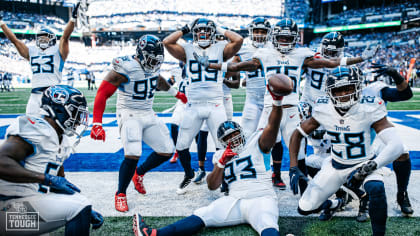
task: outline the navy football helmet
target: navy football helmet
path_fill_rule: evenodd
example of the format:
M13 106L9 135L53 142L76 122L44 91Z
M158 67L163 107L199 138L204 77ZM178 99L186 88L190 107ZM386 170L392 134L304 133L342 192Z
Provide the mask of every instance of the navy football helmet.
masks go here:
M298 109L302 119L305 120L310 118L311 116L312 118L312 107L309 103L305 102L299 102L298 105Z
M207 47L214 43L215 42L216 28L215 22L206 18L200 18L195 21L195 22L191 29L193 36L193 42L195 42L201 47Z
M266 18L262 17L258 17L254 19L253 20L249 26L249 35L253 46L259 48L264 46L268 40L270 36L271 30L271 25L269 21ZM265 30L265 34L257 33L253 31L258 29Z
M327 84L326 89L327 93L331 100L334 106L337 108L346 110L350 108L358 102L362 89L362 83L359 73L360 69L354 66L348 67L339 66L333 70L329 74L326 82Z
M41 28L36 34L36 45L43 50L47 49L47 48L55 45L56 43L56 35L50 30L46 28Z
M42 103L41 108L47 113L46 115L55 121L59 127L63 130L63 133L69 136L77 135L79 138L88 126L88 120L89 114L86 99L82 93L79 90L67 85L56 85L50 87L44 91L42 98ZM80 132L76 132L78 127L82 128Z
M321 53L323 57L331 59L340 58L343 52L345 44L345 42L344 38L341 33L337 32L330 32L323 37L321 43Z
M149 73L153 73L160 69L160 67L164 60L164 48L162 43L160 39L153 35L143 35L138 41L136 51L136 55L139 60L142 67L145 71Z
M239 153L241 152L245 144L245 138L244 133L242 129L239 124L233 121L225 121L219 125L217 132L217 136L218 140L222 145L224 148L228 148L227 147L230 142L230 147L234 152ZM228 138L227 137L234 132L238 132L238 134L232 137Z
M275 48L282 53L287 53L294 49L297 42L298 42L299 38L299 30L297 24L290 18L285 18L276 23L272 30L272 42Z

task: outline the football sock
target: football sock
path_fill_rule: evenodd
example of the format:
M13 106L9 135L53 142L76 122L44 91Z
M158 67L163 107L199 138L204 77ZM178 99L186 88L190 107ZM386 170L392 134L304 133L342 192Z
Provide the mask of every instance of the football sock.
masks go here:
M401 161L394 161L393 164L393 168L395 172L397 181L398 192L401 193L406 191L408 185L411 172L411 159L407 159L409 160Z
M267 228L265 229L261 232L261 236L278 236L280 235L278 231L279 230L277 230L273 228Z
M128 186L130 183L131 179L133 176L137 166L138 160L124 158L123 162L121 164L119 171L119 177L118 190L117 194L122 193L126 194L126 190Z
M152 152L142 164L138 167L137 168L137 174L139 175L143 175L150 170L157 167L163 163L170 159L170 156L164 156L160 155L155 152Z
M190 215L192 216L187 217L172 224L157 230L157 235L162 236L177 236L192 235L196 233L206 226L205 225L202 219L195 215Z
M90 226L91 212L91 206L89 205L84 208L70 221L66 223L65 228L65 236L70 236L89 235Z
M200 131L198 135L197 145L197 149L198 159L200 161L205 161L207 149L207 142L208 132L204 131Z
M177 141L179 126L174 124L171 124L171 137L175 145L176 145Z
M194 175L194 171L192 170L191 163L191 157L188 147L187 149L180 151L178 150L179 159L184 170L186 176L192 178Z
M205 167L203 166L199 166L200 169L205 172Z
M273 146L271 154L272 155L273 163L273 171L276 175L279 174L280 174L281 168L281 164L283 152L283 147L281 142L278 142Z
M372 231L373 235L385 235L387 215L387 202L385 192L384 185L382 181L369 181L364 184L364 187L369 197L369 213L371 220Z

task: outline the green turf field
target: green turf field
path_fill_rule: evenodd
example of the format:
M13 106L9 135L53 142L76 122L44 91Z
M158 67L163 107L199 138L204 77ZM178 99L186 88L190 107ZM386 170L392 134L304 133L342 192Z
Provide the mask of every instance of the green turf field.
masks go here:
M25 113L26 105L30 93L30 89L18 89L13 92L6 92L0 93L0 114L14 114ZM154 110L157 112L161 112L173 106L177 99L165 92L157 92L154 101ZM390 103L387 106L389 110L420 110L420 92L415 92L413 98L406 102ZM240 112L242 111L245 99L245 89L239 89L235 90L232 90L234 109L235 112ZM92 111L94 98L96 94L96 90L93 91L81 88L88 100L90 111ZM107 102L106 113L113 113L116 109L116 97L115 93Z
M296 236L300 235L317 236L327 236L331 235L350 236L358 236L371 235L371 231L370 222L361 223L357 223L354 218L341 217L337 217L328 222L321 222L315 217L283 217L279 219L279 229L280 235L292 234ZM418 218L405 218L393 217L388 219L387 226L387 235L392 235L409 236L420 235L420 227ZM133 235L131 227L132 225L132 217L108 217L102 227L96 231L92 231L92 235ZM204 235L243 236L253 236L258 235L249 225L241 225L240 226L219 228L210 228L202 230L198 235ZM145 217L146 223L155 228L163 227L182 218L180 217ZM65 232L63 228L50 235L61 235Z

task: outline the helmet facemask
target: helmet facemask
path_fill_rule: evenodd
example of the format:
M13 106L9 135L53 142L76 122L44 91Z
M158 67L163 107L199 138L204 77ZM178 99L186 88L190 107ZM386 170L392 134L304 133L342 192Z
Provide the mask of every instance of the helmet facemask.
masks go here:
M339 82L333 85L335 86L327 86L326 90L334 106L339 109L346 110L350 109L350 108L358 102L361 92L361 84L360 82L352 81L337 81Z
M55 45L56 39L56 35L45 31L41 31L40 33L36 34L36 45L43 50L44 50L50 47L51 46Z
M264 47L269 38L270 30L269 28L263 27L251 27L249 31L249 33L252 43L253 46L257 48L261 48Z
M282 30L281 32L273 34L272 38L272 42L274 46L279 52L283 53L287 53L293 50L298 40L298 35L296 34L292 34L294 33L287 29L286 30Z
M329 59L333 59L340 58L343 53L344 49L345 48L336 48L336 46L334 45L326 45L322 44L321 49L321 53L323 57Z
M145 71L149 73L153 73L159 70L164 60L164 56L162 55L155 55L151 53L145 52L147 51L142 51L142 53L144 58L145 59L140 61L142 66Z
M216 28L206 25L202 24L198 24L194 26L192 30L193 32L193 41L198 43L197 44L201 47L207 47L214 43L215 29Z
M238 128L233 130L229 130L232 132L226 132L225 135L220 138L219 139L220 144L221 143L224 148L227 148L229 144L232 151L239 154L242 151L245 144L245 137L241 127Z

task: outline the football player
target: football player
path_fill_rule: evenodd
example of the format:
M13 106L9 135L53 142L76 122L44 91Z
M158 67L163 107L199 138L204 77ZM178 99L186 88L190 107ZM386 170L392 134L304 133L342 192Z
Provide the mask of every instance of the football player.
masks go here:
M252 60L236 63L225 63L219 64L210 62L208 58L197 55L195 59L206 68L215 69L223 71L256 71L260 68L266 79L271 74L283 73L291 78L294 83L294 89L292 93L284 98L283 105L284 115L281 123L276 145L274 148L279 154L282 149L277 145L281 145L282 136L288 148L290 137L296 127L300 122L299 114L297 106L299 100L298 96L299 92L301 72L303 67L316 68L333 68L342 65L349 65L361 62L373 58L379 47L371 48L367 48L363 53L361 57L351 58L344 57L332 59L320 58L316 58L311 50L307 48L297 48L295 47L299 37L299 32L297 24L291 18L285 18L276 23L271 32L273 48L267 47L259 49L253 56ZM280 171L282 156L275 153L273 160L274 177L281 181ZM263 111L258 127L264 127L268 119L271 107L267 105ZM306 170L304 161L305 155L304 149L306 145L300 145L301 149L299 155L299 163L302 169ZM265 104L271 104L271 97L266 95L264 101ZM279 187L285 189L285 185Z
M187 102L185 95L171 87L165 79L159 74L159 70L164 58L164 50L163 45L159 38L153 35L144 35L138 41L135 55L126 56L114 58L112 62L113 69L107 74L100 86L95 98L93 114L93 123L91 134L92 139L105 141L105 131L102 125L102 118L106 105L106 101L118 88L117 109L117 119L125 156L119 171L119 182L118 189L115 196L115 209L122 212L128 211L126 190L132 178L135 188L140 194L147 194L143 182L144 174L148 171L160 165L164 162L170 159L174 151L174 146L166 126L155 114L152 108L155 89L167 91L171 94L185 103ZM142 152L142 140L154 150L138 168L137 164Z
M377 64L373 64L372 68L376 69L373 74L389 76L395 83L397 88L391 88L385 83L379 81L372 83L362 90L362 94L365 96L370 96L381 97L386 102L396 102L410 100L413 96L412 90L407 82L396 69L386 65ZM411 206L407 191L407 188L411 172L411 161L409 157L409 152L406 147L404 152L398 159L393 162L393 168L395 172L397 183L397 202L400 207L401 211L404 216L411 216L414 212ZM372 150L375 155L378 155L385 147L381 139L375 139L372 145ZM366 214L367 212L366 203L361 202L359 209L359 214L358 221L363 221L367 220ZM367 197L362 200L367 201Z
M279 214L278 199L271 185L270 152L275 142L282 114L281 101L282 97L273 94L273 106L267 126L262 130L256 131L251 137L246 138L239 124L233 121L225 121L219 127L217 132L218 138L224 149L216 152L213 157L214 169L207 177L207 185L210 190L217 190L224 179L229 184L230 194L217 199L209 205L198 209L190 216L165 227L158 229L151 228L145 223L140 214L135 214L133 220L133 230L136 236L155 235L161 236L170 235L192 235L207 227L218 227L231 226L245 223L250 224L257 233L264 236L273 235L279 235L278 218Z
M14 33L9 29L0 16L0 26L6 36L15 46L20 55L26 59L30 64L32 71L32 88L30 97L27 104L26 111L26 115L35 115L39 114L39 110L41 103L42 92L50 86L60 84L62 77L62 71L64 67L64 63L69 53L69 39L74 29L76 20L78 15L78 10L80 3L77 3L72 12L72 17L65 27L63 34L58 45L56 45L56 35L50 30L46 28L43 28L38 31L36 35L36 46L26 46L21 40L17 39Z
M16 120L7 130L6 139L0 147L0 235L13 235L34 234L38 235L50 232L65 225L65 235L89 235L90 224L92 223L94 228L100 227L103 222L102 216L92 210L92 206L89 200L79 193L79 189L64 177L63 163L73 151L68 136L77 135L79 138L88 125L88 112L86 99L80 91L67 85L56 85L45 90L42 96L42 118L35 116L19 116ZM37 232L21 230L14 233L6 230L11 227L6 219L6 215L11 212L20 212L24 216L29 212L39 212L39 229Z
M191 167L191 159L189 148L194 138L205 120L217 148L221 148L217 140L217 127L226 120L226 114L223 102L223 75L217 70L205 68L198 63L193 54L197 53L216 63L222 63L235 55L239 50L244 39L238 34L220 27L216 27L215 23L211 20L204 18L198 18L191 23L186 25L180 30L176 31L165 38L163 42L166 48L172 56L185 63L189 85L186 92L189 103L187 104L186 111L189 115L184 118L181 123L176 148L180 160L185 172L184 178L177 190L177 194L184 194L194 175L194 171ZM176 42L190 31L193 36L193 43L186 43L182 45ZM225 36L229 41L222 41L215 43L215 36L216 32Z
M294 194L299 192L299 181L306 178L303 173L299 170L297 162L301 139L323 125L331 141L331 157L324 161L321 169L308 186L299 201L298 212L304 216L324 210L325 218L331 218L333 214L343 203L342 199L327 200L329 197L339 189L341 185L345 183L352 188L359 188L362 184L369 196L369 213L371 220L373 235L385 235L387 212L387 204L382 175L383 171L382 167L398 158L403 153L404 148L395 128L387 119L387 111L383 100L377 97L361 96L361 82L357 67L338 67L331 72L326 81L326 87L329 97L322 97L318 99L311 118L304 120L293 133L290 140L290 184ZM370 155L372 138L371 128L377 133L377 137L387 145L377 157Z

